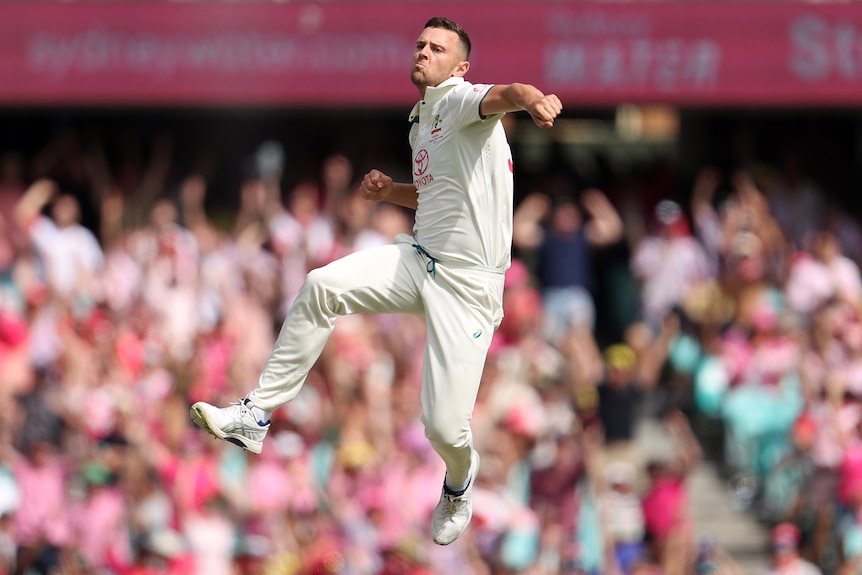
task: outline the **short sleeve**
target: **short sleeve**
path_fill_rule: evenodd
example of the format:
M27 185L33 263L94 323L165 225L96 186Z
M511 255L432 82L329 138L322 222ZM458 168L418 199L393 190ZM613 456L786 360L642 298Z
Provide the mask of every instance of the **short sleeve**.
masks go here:
M486 116L482 116L480 110L481 104L488 92L495 84L475 84L465 83L456 87L450 93L447 102L452 112L455 112L456 119L459 126L464 126L479 122L484 122L499 119L504 114L498 114Z

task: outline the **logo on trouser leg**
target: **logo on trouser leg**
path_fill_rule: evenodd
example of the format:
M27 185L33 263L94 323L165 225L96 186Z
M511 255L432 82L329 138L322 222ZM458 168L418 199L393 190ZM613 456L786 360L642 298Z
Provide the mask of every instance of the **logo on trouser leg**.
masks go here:
M482 334L483 333L481 329L480 330L476 330L472 335L472 336L474 339L478 339Z

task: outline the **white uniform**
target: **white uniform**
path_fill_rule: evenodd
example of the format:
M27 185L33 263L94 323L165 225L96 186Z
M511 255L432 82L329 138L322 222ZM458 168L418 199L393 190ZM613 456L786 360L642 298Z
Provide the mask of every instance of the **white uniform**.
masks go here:
M451 78L438 87L426 88L425 99L416 104L410 116L414 122L410 132L410 143L413 150L413 181L419 191L414 233L419 243L433 255L444 261L458 261L501 270L509 267L512 235L513 185L511 155L499 115L481 119L478 108L491 85L472 85L461 78Z
M466 481L471 461L472 437L469 424L492 335L501 322L504 273L510 262L513 198L512 159L499 115L482 118L479 107L491 85L473 85L460 78L451 78L437 87L430 87L410 115L414 182L419 193L413 237L401 233L393 244L356 252L309 273L284 323L272 355L249 399L259 408L272 411L295 397L322 351L338 316L357 313L411 313L426 317L426 340L421 398L426 435L446 463L448 481L454 486Z

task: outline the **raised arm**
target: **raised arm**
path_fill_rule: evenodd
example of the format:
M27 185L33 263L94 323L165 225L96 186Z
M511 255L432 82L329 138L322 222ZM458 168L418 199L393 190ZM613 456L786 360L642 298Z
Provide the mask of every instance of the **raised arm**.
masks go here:
M597 189L591 188L583 192L582 201L584 208L591 218L585 225L585 233L587 238L594 246L606 246L617 242L624 236L624 226L621 218L616 209L604 193Z
M58 188L55 182L46 178L41 178L32 183L21 197L16 205L14 214L18 224L25 229L33 222L43 209L47 205L56 197L59 192Z
M379 170L373 169L364 176L359 188L360 195L365 199L372 201L385 201L415 210L418 206L418 193L415 186L411 183L396 183L388 176Z
M538 127L549 128L553 126L554 120L562 110L562 103L556 95L546 95L534 86L528 84L515 83L495 85L490 89L481 104L480 112L483 116L523 110L528 112Z

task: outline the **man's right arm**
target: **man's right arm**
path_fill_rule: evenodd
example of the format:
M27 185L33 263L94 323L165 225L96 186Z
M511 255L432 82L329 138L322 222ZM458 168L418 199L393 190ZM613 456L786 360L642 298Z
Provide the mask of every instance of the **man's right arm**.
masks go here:
M365 199L372 201L380 201L384 200L394 204L413 209L418 209L418 193L415 186L411 183L399 183L393 182L392 178L377 170L372 170L364 176L359 188L360 195Z
M525 110L530 114L536 124L543 128L549 128L553 126L554 120L562 111L562 105L558 97L554 94L546 95L534 86L528 84L515 83L506 85L500 84L493 86L486 94L481 104L480 111L483 117L496 114Z

